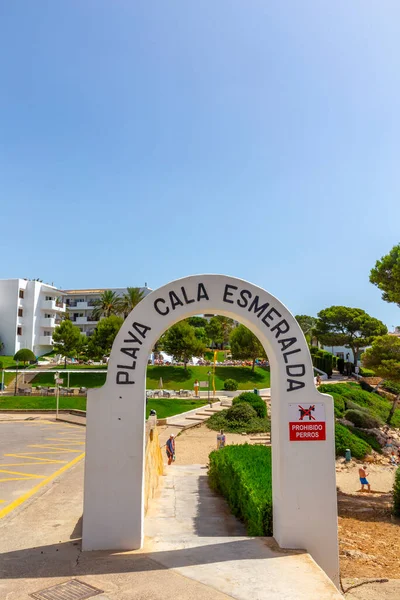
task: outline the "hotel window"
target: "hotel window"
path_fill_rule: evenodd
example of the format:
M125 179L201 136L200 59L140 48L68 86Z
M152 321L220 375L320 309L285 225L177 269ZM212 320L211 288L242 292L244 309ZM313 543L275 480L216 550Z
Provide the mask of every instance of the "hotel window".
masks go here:
M49 337L51 336L51 331L44 331L44 336Z
M19 298L23 299L24 297L24 290L20 289L19 292Z
M50 296L46 296L45 299L47 301L53 301L54 299L54 298Z
M18 317L23 317L23 310L22 308L18 308Z
M17 328L17 335L20 335L18 336L22 335L22 328L23 327L19 326Z

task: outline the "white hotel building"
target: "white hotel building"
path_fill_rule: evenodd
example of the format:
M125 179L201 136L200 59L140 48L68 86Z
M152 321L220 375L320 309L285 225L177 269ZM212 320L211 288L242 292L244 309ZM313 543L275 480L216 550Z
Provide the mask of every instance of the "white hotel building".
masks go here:
M127 292L127 288L104 288L101 289L66 290L63 293L67 311L72 322L80 329L83 334L90 336L99 322L92 315L92 311L96 300L100 298L101 295L105 290L115 292L118 296L122 296ZM139 289L146 295L152 290L147 287L143 287Z
M92 312L94 303L104 291L111 290L121 296L128 290L124 288L113 288L74 290L62 290L39 281L23 279L0 280L0 340L4 345L0 354L13 356L20 348L29 348L37 357L52 351L53 333L56 326L60 324L62 313L68 312L71 320L80 330L84 335L91 335L98 324L98 320L93 319ZM147 287L140 288L146 296L151 290Z
M27 348L33 351L37 357L52 350L52 337L54 329L61 321L60 314L66 311L61 292L53 286L37 281L22 279L0 280L0 340L4 345L1 354L13 356L20 349Z

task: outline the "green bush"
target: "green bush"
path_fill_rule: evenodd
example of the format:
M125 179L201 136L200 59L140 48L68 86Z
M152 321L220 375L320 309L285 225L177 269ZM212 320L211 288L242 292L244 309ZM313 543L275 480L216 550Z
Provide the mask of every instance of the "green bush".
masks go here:
M329 378L332 374L333 369L336 365L336 358L332 353L313 347L310 350L312 358L313 366L320 370L326 372Z
M345 450L349 448L353 457L361 460L368 454L371 452L371 446L363 440L355 435L346 427L336 422L335 429L335 438L336 456L345 456Z
M384 422L387 420L392 404L390 400L375 393L370 393L361 389L358 383L349 382L341 384L322 384L318 389L322 392L328 393L336 398L340 396L346 401L350 400L358 405L367 409ZM392 427L400 427L400 408L397 408L392 419Z
M378 428L383 425L382 420L370 413L363 410L357 410L351 409L346 411L344 416L347 420L352 422L356 427L361 428L367 429Z
M360 383L360 387L365 391L369 392L373 392L374 388L369 384L366 382L361 380Z
M249 421L248 422L228 420L226 417L228 410L224 410L212 415L206 422L207 427L212 430L217 431L222 429L227 432L240 433L262 433L269 432L271 428L271 424L268 417L262 419L256 416Z
M244 392L235 398L234 397L232 404L234 405L239 404L244 402L249 404L253 407L257 414L260 418L265 418L267 415L267 409L266 404L259 395L252 392Z
M359 372L360 375L364 377L375 377L375 374L373 370L362 367L360 367Z
M24 348L17 351L17 352L14 356L14 360L17 361L25 363L28 362L36 362L36 357L34 353L29 349L28 348Z
M396 471L393 492L393 511L394 515L400 517L400 466Z
M209 479L210 487L225 497L233 514L244 521L249 536L273 536L272 498L271 447L253 446L246 444L226 447L210 454Z
M358 429L357 427L353 427L349 426L348 429L355 435L366 442L366 443L370 445L372 449L381 454L382 454L382 448L379 442L376 437L372 434L368 433L363 430Z
M232 379L226 379L224 383L224 389L227 391L236 391L238 388L238 383L236 380Z
M249 403L242 403L236 404L229 408L226 414L226 418L228 421L232 421L248 423L252 419L258 415L255 410Z
M398 383L387 380L381 385L382 389L383 389L391 393L396 395L400 394L400 383Z

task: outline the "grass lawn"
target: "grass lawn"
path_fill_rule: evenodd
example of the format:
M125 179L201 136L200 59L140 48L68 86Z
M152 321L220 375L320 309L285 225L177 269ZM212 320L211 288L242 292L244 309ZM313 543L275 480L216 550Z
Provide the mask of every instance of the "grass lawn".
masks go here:
M209 350L211 351L205 351L204 356L205 360L214 361L214 351ZM225 360L226 352L227 351L217 351L217 362L222 362Z
M100 387L106 382L106 370L102 373L90 373L89 369L87 373L70 373L69 378L70 376L69 383L70 387L85 387L89 388ZM48 373L44 372L37 375L32 382L32 387L43 386L54 386L54 373ZM66 387L68 383L68 374L63 369L59 369L59 373L64 382L61 387Z
M158 419L164 418L185 412L205 405L205 400L200 401L189 399L150 399L147 404L146 409L146 417L148 417L151 409L156 410ZM33 409L50 409L55 410L56 406L56 397L44 397L38 396L34 397L24 396L0 396L0 411L3 409L22 409L26 410ZM86 397L68 397L60 396L59 401L59 409L69 409L86 410Z
M181 389L193 389L194 380L207 381L207 374L210 368L206 366L196 367L188 367L186 372L183 367L171 366L147 366L147 389L158 389L160 377L162 377L164 389L176 390ZM235 379L239 385L239 389L246 389L270 387L270 372L257 366L253 373L250 367L226 367L216 367L216 373L215 382L217 390L223 390L225 379ZM106 373L92 373L91 374L89 368L87 373L70 373L70 387L85 387L90 388L103 386L106 379ZM36 375L32 385L54 386L54 373L44 373ZM67 386L67 374L60 369L60 377L64 379L64 387Z
M206 366L190 367L185 371L183 367L173 366L149 366L147 370L147 389L157 389L159 384L160 377L162 377L163 383L165 389L193 389L194 380L203 381L208 381L207 373L212 369ZM250 367L236 367L223 366L215 368L215 381L216 389L220 390L224 389L224 381L227 379L235 379L239 385L239 389L260 388L270 387L270 372L265 369L256 366L254 373Z

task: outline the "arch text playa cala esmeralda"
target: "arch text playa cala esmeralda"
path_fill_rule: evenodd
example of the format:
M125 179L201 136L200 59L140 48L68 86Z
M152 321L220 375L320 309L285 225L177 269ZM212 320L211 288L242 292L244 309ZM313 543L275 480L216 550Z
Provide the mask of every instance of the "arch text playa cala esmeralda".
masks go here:
M271 417L274 538L282 548L306 550L338 585L337 499L336 494L333 397L318 392L315 386L311 358L305 338L295 318L281 302L262 288L233 277L212 274L192 276L172 282L146 296L124 322L114 342L108 365L107 379L104 387L89 391L87 406L87 449L85 471L83 533L83 550L111 549L128 550L141 548L143 543L144 517L144 453L146 372L149 356L155 343L164 332L175 323L190 316L202 314L218 314L235 319L250 329L259 339L267 353L271 368Z

